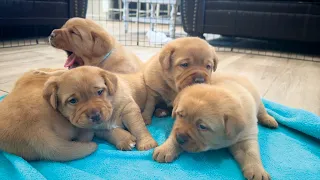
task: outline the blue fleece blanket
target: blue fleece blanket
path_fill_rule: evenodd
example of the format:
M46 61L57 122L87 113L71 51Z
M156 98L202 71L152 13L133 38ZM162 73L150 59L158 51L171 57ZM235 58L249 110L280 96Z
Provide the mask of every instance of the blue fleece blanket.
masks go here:
M80 160L63 163L42 161L38 162L26 162L22 158L4 152L0 152L0 180L13 179L41 180L43 179L62 180L69 179L67 180L117 179L121 180L128 179L181 179L185 180L190 179L231 179L229 180L243 179L240 169L235 161L226 149L196 154L183 153L179 159L170 164L160 164L152 160L152 154L153 150L141 152L135 150L127 152L116 150L112 145L100 140L96 140L99 144L99 148L95 153L88 157ZM273 179L300 180L304 179L313 180L320 180L320 117L307 111L287 107L265 100L264 103L267 108L269 113L281 124L278 129L272 130L259 126L259 139L262 161L266 169L270 174ZM154 118L152 125L148 127L152 134L159 144L163 143L168 136L170 132L173 122L172 118Z

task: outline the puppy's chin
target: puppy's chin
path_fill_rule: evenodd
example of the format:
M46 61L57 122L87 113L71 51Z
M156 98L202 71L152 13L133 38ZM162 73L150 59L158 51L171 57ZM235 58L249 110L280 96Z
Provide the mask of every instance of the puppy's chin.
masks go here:
M196 153L199 152L204 152L210 150L216 150L228 147L233 143L229 142L226 142L228 141L222 142L224 141L220 142L213 143L208 141L207 143L200 142L200 140L196 140L197 143L194 142L196 141L191 141L188 143L179 146L185 151L188 152Z
M201 152L199 148L197 147L191 147L184 145L180 145L181 148L185 151L191 153L197 153Z
M197 71L195 72L191 71L190 73L186 73L181 75L175 80L176 84L176 87L178 91L180 91L186 87L194 84L198 84L203 83L208 84L210 80L210 74L208 72L202 71L201 72ZM198 78L200 81L195 80Z
M206 151L208 150L208 146L203 142L199 139L190 139L192 138L188 139L188 141L183 144L179 144L179 145L183 150L187 152L196 153Z
M196 144L191 144L187 143L189 144L180 145L180 146L184 151L192 153L196 153L203 152L208 150L209 149L203 146L199 146Z
M97 122L92 122L89 118L85 117L81 117L79 120L75 121L74 120L70 122L73 124L73 125L79 128L92 129L100 130L101 129L106 129L107 127L107 125L110 119L110 117L106 117L106 118L101 120L100 122L96 123Z

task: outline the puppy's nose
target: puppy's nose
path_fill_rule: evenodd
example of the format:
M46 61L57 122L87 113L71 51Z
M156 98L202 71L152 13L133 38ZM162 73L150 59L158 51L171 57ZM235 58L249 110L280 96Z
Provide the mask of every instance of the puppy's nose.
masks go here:
M188 135L177 133L176 135L176 139L179 144L181 145L187 142L189 137L188 136Z
M95 109L94 108L88 116L89 119L94 123L100 123L101 121L101 114L99 110Z
M53 32L50 34L50 38L54 38L56 35L57 34Z
M100 123L101 119L101 115L100 114L101 113L90 116L91 121L94 123Z
M201 84L199 83L204 83L205 81L206 80L202 77L198 77L194 78L193 82L196 83Z

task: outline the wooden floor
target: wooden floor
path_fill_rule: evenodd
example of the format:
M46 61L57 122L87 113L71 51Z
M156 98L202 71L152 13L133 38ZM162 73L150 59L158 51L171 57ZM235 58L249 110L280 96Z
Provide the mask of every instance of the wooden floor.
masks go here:
M292 107L305 109L314 113L320 116L320 62L303 61L272 57L228 52L217 52L221 62L218 66L218 71L231 72L236 72L245 75L249 78L256 84L264 98ZM0 96L10 92L14 83L21 74L28 70L42 67L61 68L66 60L66 55L63 51L57 50L46 45L36 45L36 46L5 48L0 48ZM130 46L128 48L135 52L144 62L160 49L157 48L147 48Z

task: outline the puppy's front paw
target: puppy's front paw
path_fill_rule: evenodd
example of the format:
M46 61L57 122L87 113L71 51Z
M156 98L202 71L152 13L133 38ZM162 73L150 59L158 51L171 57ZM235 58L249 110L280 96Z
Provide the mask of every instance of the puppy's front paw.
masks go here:
M278 124L276 120L271 116L267 114L263 116L262 116L259 121L261 124L267 127L272 128L277 128L278 126Z
M140 140L138 140L137 145L137 149L141 151L148 150L158 146L157 142L150 136L148 137L143 138Z
M157 108L159 109L156 109L154 113L156 117L160 118L169 116L169 111L165 109Z
M90 142L86 143L90 146L88 146L90 150L94 151L97 150L98 146L95 142Z
M117 149L125 151L131 150L135 147L136 143L136 138L134 136L130 135L130 136L123 139L116 144Z
M152 117L148 116L149 115L142 114L143 119L145 124L148 125L150 125L152 121Z
M246 179L251 180L251 179L258 180L271 180L271 178L269 174L265 171L263 167L257 165L253 165L249 167L246 167L243 171L243 175L244 175Z
M158 162L163 163L167 163L171 162L177 158L178 157L178 153L171 148L169 148L165 145L162 145L156 148L155 149L153 153L153 159Z

